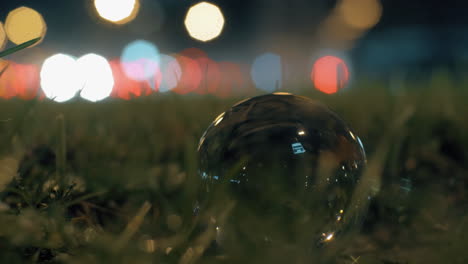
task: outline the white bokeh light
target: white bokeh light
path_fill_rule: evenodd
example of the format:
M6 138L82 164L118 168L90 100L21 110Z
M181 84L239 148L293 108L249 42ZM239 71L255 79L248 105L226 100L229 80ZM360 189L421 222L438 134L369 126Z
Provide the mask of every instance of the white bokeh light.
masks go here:
M104 19L117 24L124 24L129 22L135 18L139 8L139 1L135 0L94 0L94 4L97 11L99 15Z
M40 74L40 81L41 87L46 97L57 102L64 102L72 99L83 86L84 80L81 74L76 60L71 56L63 54L56 54L45 60L42 66Z
M191 37L198 40L206 42L215 38L220 35L224 26L225 20L223 15L219 7L213 4L206 2L203 2L193 5L188 11L185 20L185 26L187 30Z
M112 72L110 65L107 60L103 57L95 54L88 54L78 59L77 63L78 63L79 70L85 81L85 82L81 91L80 96L85 99L94 102L102 100L108 97L111 93L114 86L114 80Z

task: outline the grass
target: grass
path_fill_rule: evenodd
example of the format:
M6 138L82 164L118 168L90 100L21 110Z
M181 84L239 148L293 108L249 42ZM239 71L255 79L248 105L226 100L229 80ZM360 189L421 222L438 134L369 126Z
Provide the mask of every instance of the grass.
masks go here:
M0 263L260 263L309 262L312 257L295 249L294 244L282 246L292 259L273 251L258 248L246 253L227 258L202 256L202 247L208 240L202 235L196 235L193 214L197 185L196 149L200 136L214 118L242 98L220 99L208 96L180 96L167 94L135 99L130 101L110 100L100 103L74 102L59 104L48 101L30 101L10 100L0 102L0 198ZM326 96L310 91L303 91L298 93L324 102L348 122L364 142L369 161L367 173L379 182L362 227L355 227L351 237L342 240L339 250L329 250L331 256L321 263L358 263L362 264L417 263L468 263L468 255L465 249L468 239L468 164L468 115L466 86L456 87L446 75L438 74L431 81L408 84L411 89L394 93L379 83L366 82L355 84L355 88L334 96ZM228 204L219 204L228 212Z

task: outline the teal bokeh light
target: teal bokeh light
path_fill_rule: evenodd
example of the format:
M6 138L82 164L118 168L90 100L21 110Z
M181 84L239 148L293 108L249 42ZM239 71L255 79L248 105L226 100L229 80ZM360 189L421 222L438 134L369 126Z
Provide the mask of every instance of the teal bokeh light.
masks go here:
M121 65L124 72L129 78L139 81L143 81L152 79L159 69L160 55L158 48L152 43L144 40L137 40L128 44L124 49L121 56Z

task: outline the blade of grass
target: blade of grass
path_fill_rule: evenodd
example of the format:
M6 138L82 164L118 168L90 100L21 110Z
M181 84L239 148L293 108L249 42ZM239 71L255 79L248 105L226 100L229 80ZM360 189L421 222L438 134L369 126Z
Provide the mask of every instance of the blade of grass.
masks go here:
M0 78L8 68L10 65L10 63L8 62L6 62L6 66L0 71Z
M77 204L83 201L85 201L89 199L97 197L107 193L107 191L98 191L100 192L95 192L86 194L79 197L65 204L65 207L69 207L73 205Z
M151 208L153 206L147 200L141 207L138 212L134 217L128 224L126 228L122 233L119 238L116 242L114 249L117 252L124 248L125 246L131 238L138 230L142 224L144 219L144 218Z
M0 58L12 54L28 47L35 44L36 43L42 38L40 37L33 39L18 45L14 47L8 49L4 51L0 52Z
M57 177L57 182L63 182L64 180L65 173L66 169L66 138L65 123L65 119L63 114L59 114L57 117L58 127L58 140L56 156L56 163Z

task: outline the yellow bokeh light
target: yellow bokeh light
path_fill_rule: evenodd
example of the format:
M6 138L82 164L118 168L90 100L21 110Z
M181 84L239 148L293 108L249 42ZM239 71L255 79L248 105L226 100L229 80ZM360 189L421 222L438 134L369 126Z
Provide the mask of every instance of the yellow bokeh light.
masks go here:
M44 37L46 33L47 27L42 15L33 9L26 7L19 7L10 12L7 17L5 23L5 28L6 34L11 42L17 44L21 44L25 42L36 38L41 37L41 40L32 46L38 45Z
M382 13L382 7L379 0L343 0L337 5L339 15L341 15L343 20L351 27L363 30L368 29L376 25L379 21L381 17Z
M136 17L140 7L140 4L139 0L94 0L94 5L99 16L102 18L115 24L125 24L131 21Z
M6 33L4 29L3 25L0 21L0 51L4 49L6 45L7 41L7 38Z
M360 37L361 37L365 30L354 28L348 25L343 19L343 17L333 13L323 22L320 28L318 33L320 37L323 44L329 47L337 48L346 50L347 49L352 48L354 41Z
M213 4L206 2L200 2L189 9L186 16L185 21L185 26L188 32L192 38L205 42L213 39L219 36L223 29L225 21L222 13L219 7Z

